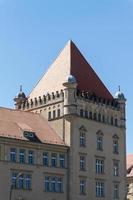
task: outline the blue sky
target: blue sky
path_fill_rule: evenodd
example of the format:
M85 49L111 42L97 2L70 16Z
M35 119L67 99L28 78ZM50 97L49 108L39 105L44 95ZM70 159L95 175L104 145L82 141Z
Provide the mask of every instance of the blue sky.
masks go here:
M0 89L1 93L0 98L0 106L9 107L13 107L13 98L19 90L19 85L22 84L27 95L33 87L69 39L73 40L91 65L103 81L113 95L118 89L118 85L121 85L121 89L124 93L127 99L127 152L129 153L133 152L133 146L132 142L133 138L133 128L132 126L133 120L132 116L133 110L132 102L133 103L132 81L133 69L133 0L83 0L85 1L77 0L55 0L57 1L49 0L0 0Z

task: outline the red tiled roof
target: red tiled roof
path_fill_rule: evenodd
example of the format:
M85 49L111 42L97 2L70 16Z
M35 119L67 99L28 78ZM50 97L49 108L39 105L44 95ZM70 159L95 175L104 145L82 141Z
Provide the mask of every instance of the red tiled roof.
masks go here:
M18 139L25 140L29 140L24 137L23 132L26 131L35 132L35 134L39 140L40 142L45 143L62 145L66 145L65 144L57 134L51 127L47 120L46 120L38 114L33 113L31 112L27 112L10 109L4 108L0 108L0 137L5 137Z
M81 90L82 90L97 94L96 95L96 96L101 97L106 99L110 99L112 100L113 98L109 91L108 90L100 79L90 65L83 56L74 43L71 40L71 71L70 73L76 78L78 85L78 89Z
M111 94L97 75L90 65L86 60L72 41L69 41L59 55L54 61L43 76L39 81L35 87L33 89L29 95L29 98L35 98L33 97L43 96L44 93L50 93L64 89L63 83L66 82L68 75L72 75L76 78L78 86L76 87L80 90L85 91L92 93L95 93L96 96L101 97L105 99L113 100L113 98Z
M128 154L130 155L127 155L126 159L127 157L126 161L127 159L127 170L128 172L127 177L133 177L133 154Z

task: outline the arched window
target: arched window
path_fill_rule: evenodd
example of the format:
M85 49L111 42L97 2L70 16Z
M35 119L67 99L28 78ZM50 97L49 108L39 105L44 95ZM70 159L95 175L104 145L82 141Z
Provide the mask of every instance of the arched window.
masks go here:
M115 134L113 137L113 152L114 154L118 154L119 152L119 137Z

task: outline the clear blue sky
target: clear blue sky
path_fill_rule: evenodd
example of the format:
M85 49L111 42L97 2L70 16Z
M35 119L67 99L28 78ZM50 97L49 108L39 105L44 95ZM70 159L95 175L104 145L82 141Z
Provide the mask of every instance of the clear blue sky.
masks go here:
M76 44L113 95L118 89L118 85L121 85L121 88L127 99L127 152L129 153L133 152L133 125L132 127L133 119L132 115L133 111L133 60L133 0L67 0L0 0L0 95L0 106L13 107L13 98L19 90L19 85L22 84L25 92L28 94L38 80L63 47L68 40L72 39Z

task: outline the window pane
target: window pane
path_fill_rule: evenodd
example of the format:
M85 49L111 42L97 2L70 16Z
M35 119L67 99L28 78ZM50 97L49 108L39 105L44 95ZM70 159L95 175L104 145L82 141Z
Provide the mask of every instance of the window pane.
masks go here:
M16 162L16 149L15 148L11 148L10 151L10 161L12 162Z
M53 153L51 155L51 166L53 167L57 167L57 154Z
M48 154L49 153L45 152L43 154L43 164L44 166L48 166L49 158L48 159Z

